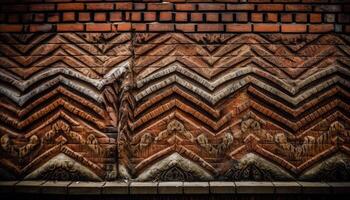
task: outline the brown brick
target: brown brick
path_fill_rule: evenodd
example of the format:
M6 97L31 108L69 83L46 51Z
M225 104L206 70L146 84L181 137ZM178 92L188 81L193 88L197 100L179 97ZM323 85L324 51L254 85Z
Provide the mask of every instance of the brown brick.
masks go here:
M283 11L284 7L283 4L259 4L258 6L257 4L258 10L259 11Z
M114 4L112 3L87 3L86 5L88 10L113 10L114 8Z
M261 13L252 13L251 16L251 21L254 22L263 22L263 14Z
M188 32L195 32L195 26L197 25L193 24L176 24L175 26L177 31Z
M253 31L256 32L279 32L279 25L277 24L254 24L253 27Z
M21 32L23 29L23 25L19 24L13 25L15 24L9 25L11 24L1 24L0 27L0 32Z
M173 10L173 4L171 3L149 3L148 6L148 10L160 11Z
M30 5L30 10L33 11L50 11L55 10L55 5L53 4L34 4Z
M219 14L217 13L207 13L206 16L206 21L211 22L218 22L219 20Z
M59 22L60 20L60 14L58 13L48 13L48 14L47 18L48 22Z
M83 13L79 13L79 21L86 22L90 21L91 19L90 13L85 12Z
M116 3L115 5L115 9L118 10L132 10L133 8L132 3L130 2L119 2L121 3Z
M34 22L44 22L45 20L45 14L43 13L37 13L35 14L34 15Z
M182 12L179 12L175 13L175 21L180 22L184 22L188 20L188 13Z
M202 22L203 20L203 14L201 13L191 13L191 21Z
M159 21L171 21L172 19L172 13L170 12L160 12L159 17Z
M154 12L145 12L143 13L144 17L144 20L147 21L155 21L156 19L156 13Z
M122 21L122 13L120 12L111 12L109 15L110 22L111 21Z
M298 22L307 22L307 14L303 13L297 13L299 14L295 14L295 21Z
M57 10L67 11L68 10L84 10L84 4L82 3L59 3L61 4L57 4Z
M221 16L222 21L225 22L233 22L233 14L231 13L222 13Z
M236 21L239 22L247 22L248 20L248 13L236 13Z
M134 10L145 10L146 8L146 4L144 3L134 3Z
M281 31L284 32L292 33L293 32L298 33L302 32L306 32L307 30L307 26L303 24L282 24L281 27Z
M174 24L163 24L157 23L153 23L148 25L149 26L148 30L151 31L156 31L154 32L161 31L174 31Z
M278 14L276 13L267 13L266 16L266 21L269 22L277 22L278 20Z
M222 24L198 24L197 26L197 30L200 32L220 32L224 30L224 25Z
M338 22L341 23L350 23L350 13L345 14L347 13L341 13L343 14L338 14Z
M224 11L225 9L225 4L221 4L215 3L216 4L206 3L199 3L198 6L198 10L204 11L202 10L213 11Z
M95 23L91 24L86 24L86 31L93 32L100 32L111 31L111 24L107 23Z
M175 9L181 11L192 11L196 9L196 8L195 4L191 4L187 3L188 4L177 4L175 5Z
M245 11L254 10L254 4L227 4L227 10L240 11Z
M310 13L310 22L313 23L318 23L322 22L321 14L312 13L311 15Z
M290 13L281 13L281 22L292 22L293 20L292 14Z
M52 31L53 27L53 25L51 24L31 24L29 29L31 33L32 32L47 32Z
M75 13L73 12L67 12L63 13L63 21L66 22L71 21L75 21Z
M141 21L141 12L132 12L131 15L131 20L134 21Z
M294 4L287 4L289 5L285 5L285 10L288 11L312 11L312 6L310 5Z
M334 30L334 25L332 24L320 24L318 25L313 24L309 25L309 32L315 33L330 32Z
M319 12L341 12L341 5L327 5L324 4L320 5L315 5L314 7L314 11Z
M251 32L252 28L251 24L227 24L226 27L226 31L229 32Z
M84 25L82 24L73 23L71 24L58 24L57 27L57 31L67 32L74 31L84 31Z

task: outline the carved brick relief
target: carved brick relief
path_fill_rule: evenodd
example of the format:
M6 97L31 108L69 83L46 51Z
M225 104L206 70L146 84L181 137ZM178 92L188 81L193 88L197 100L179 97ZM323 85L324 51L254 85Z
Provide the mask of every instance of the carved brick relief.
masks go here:
M0 120L1 154L0 164L2 179L17 177L28 179L97 180L124 178L142 181L159 180L163 181L224 180L332 180L335 176L347 181L350 177L349 159L350 147L349 92L350 36L337 34L265 34L129 33L58 33L54 34L2 34L0 48Z

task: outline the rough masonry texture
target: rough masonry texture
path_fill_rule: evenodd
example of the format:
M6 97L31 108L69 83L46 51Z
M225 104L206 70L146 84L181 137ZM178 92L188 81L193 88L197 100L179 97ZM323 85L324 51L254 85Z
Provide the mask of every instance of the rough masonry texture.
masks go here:
M10 1L2 0L0 8L0 180L76 180L95 181L128 179L139 181L206 181L210 180L237 181L247 180L256 181L298 180L317 181L350 181L350 0L133 0L34 0Z

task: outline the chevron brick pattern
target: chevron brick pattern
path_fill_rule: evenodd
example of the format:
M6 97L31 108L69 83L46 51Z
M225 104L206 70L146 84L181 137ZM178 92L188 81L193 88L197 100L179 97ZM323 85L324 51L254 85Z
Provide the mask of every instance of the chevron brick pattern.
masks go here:
M348 4L334 0L289 2L283 3L277 0L238 2L224 0L216 2L192 0L119 2L90 2L67 0L46 0L45 3L15 3L0 7L9 16L0 15L0 180L74 180L97 181L107 180L168 181L248 180L259 181L292 180L315 181L350 181L350 46ZM28 22L24 18L28 13L32 16Z

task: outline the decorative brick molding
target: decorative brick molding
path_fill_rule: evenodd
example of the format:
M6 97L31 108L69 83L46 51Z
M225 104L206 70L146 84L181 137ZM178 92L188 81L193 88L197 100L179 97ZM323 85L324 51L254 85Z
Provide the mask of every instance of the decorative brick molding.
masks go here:
M158 1L91 1L47 0L41 1L1 2L0 32L0 180L66 180L95 181L114 180L157 181L239 181L243 180L266 181L350 181L350 115L349 94L350 66L349 5L348 1L326 0L274 0L234 1L176 0L164 2Z

